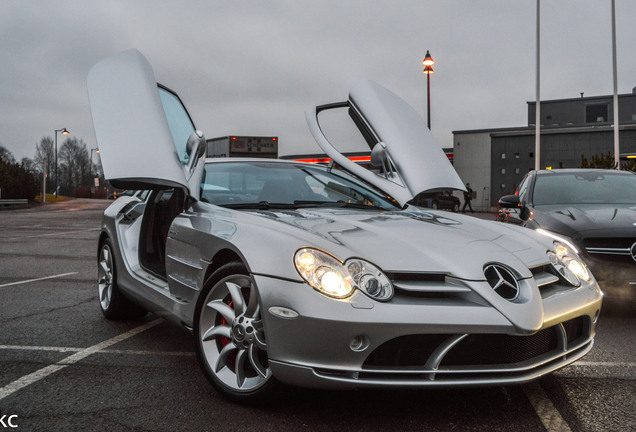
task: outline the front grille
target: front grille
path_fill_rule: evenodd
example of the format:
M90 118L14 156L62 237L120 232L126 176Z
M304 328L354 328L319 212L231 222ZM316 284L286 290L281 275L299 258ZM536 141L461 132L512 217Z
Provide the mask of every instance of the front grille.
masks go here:
M582 242L585 248L608 248L629 249L636 242L636 238L619 238L614 237L610 238L586 238L582 240Z
M568 347L574 342L575 342L583 336L586 338L589 337L590 331L590 318L587 316L583 316L564 322L563 326L567 336L567 341Z
M387 272L386 274L389 279L395 283L406 282L433 282L444 283L445 281L446 275L441 273L415 273L393 272Z
M528 336L493 335L487 334L476 334L468 336L457 344L443 359L441 365L446 366L469 365L487 365L516 363L531 359L554 349L558 348L558 335L555 327L551 327Z
M443 358L439 368L447 369L456 366L480 366L512 364L527 361L551 352L559 352L567 341L567 350L571 349L583 339L588 339L590 334L590 317L582 316L542 330L532 335L520 336L497 334L469 334L454 346ZM392 368L425 366L433 353L446 341L457 336L452 334L426 334L424 335L411 335L398 337L384 343L374 350L367 358L362 367L366 368L388 367ZM562 337L559 328L562 324L566 334L566 342Z
M612 263L634 263L634 259L632 257L631 248L636 242L636 238L626 237L628 238L587 238L582 241L586 252L590 255L590 257L597 261Z
M610 263L623 264L635 264L635 262L631 255L630 250L620 250L611 252L603 252L595 251L590 249L586 249L586 251L590 256L591 260L601 263L605 263L612 264Z
M451 335L445 334L431 334L429 335L413 335L397 337L383 344L374 350L365 361L364 366L423 366L436 348Z

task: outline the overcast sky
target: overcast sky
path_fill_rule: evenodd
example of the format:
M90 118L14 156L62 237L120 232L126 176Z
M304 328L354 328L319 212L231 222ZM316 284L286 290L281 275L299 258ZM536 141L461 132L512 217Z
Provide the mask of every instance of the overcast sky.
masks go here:
M174 1L0 0L0 142L18 158L33 157L37 141L63 127L92 147L96 147L86 88L86 77L90 68L100 60L132 47L141 51L153 65L157 80L179 93L197 125L209 138L231 134L280 136L280 154L319 153L305 125L304 110L314 105L345 100L349 90L359 79L370 78L403 97L426 119L426 79L421 62L428 49L436 62L431 80L432 131L442 147L452 147L452 131L527 125L527 102L535 99L535 0L442 0L386 1L370 0L269 1L265 0L201 1ZM553 99L612 94L611 39L611 0L542 0L541 5L541 99ZM619 93L630 93L636 84L636 25L636 1L616 0Z

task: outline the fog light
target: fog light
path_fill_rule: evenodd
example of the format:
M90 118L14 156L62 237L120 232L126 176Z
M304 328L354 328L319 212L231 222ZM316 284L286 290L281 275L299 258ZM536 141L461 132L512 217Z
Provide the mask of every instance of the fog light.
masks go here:
M350 342L350 348L352 351L359 352L363 351L368 348L369 344L368 338L364 336L359 335L354 337L353 337Z

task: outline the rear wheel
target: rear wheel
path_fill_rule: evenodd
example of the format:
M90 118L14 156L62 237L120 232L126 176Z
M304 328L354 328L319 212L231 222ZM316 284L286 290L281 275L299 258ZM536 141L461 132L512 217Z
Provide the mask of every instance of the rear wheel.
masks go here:
M100 309L106 318L114 320L140 318L146 314L145 310L131 302L122 294L117 284L116 269L112 245L109 239L106 239L100 249L98 256L98 293L100 305Z
M454 203L453 206L452 211L455 212L459 212L459 205L458 203Z
M247 403L260 402L277 390L279 385L272 375L269 365L267 353L267 345L257 291L247 273L246 267L241 263L229 263L218 269L206 283L197 303L194 324L196 351L201 366L208 379L216 389L230 399L238 402Z

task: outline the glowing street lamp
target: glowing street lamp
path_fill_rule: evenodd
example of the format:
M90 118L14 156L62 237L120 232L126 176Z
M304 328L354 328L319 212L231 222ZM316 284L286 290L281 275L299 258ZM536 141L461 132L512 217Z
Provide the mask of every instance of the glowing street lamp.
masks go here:
M61 128L63 129L55 130L55 194L56 200L57 202L58 194L58 162L57 141L57 134L59 131L63 135L69 135L69 131L65 128Z
M434 73L432 66L435 63L430 54L428 49L426 55L422 63L425 67L422 74L426 74L427 78L427 122L429 130L431 129L430 108L430 75Z

